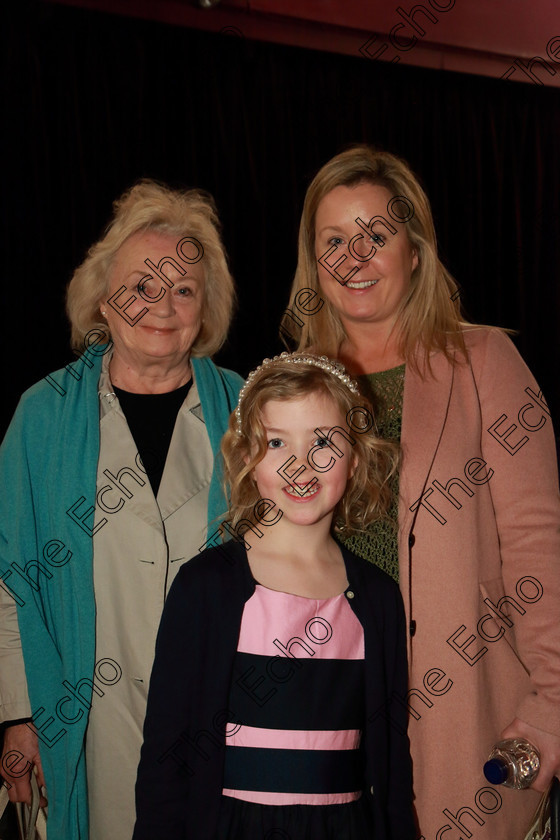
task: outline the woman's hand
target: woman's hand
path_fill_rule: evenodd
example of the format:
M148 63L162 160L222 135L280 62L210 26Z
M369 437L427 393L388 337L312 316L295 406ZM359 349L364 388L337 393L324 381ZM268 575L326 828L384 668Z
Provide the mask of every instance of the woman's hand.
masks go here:
M5 733L0 772L9 786L8 793L10 801L31 803L32 796L31 792L30 775L34 765L37 769L37 781L40 791L45 785L45 781L40 758L38 740L37 736L30 727L25 724L17 724L6 729ZM48 802L42 794L39 806L44 807Z
M560 737L556 736L534 727L518 719L514 720L501 734L502 739L523 738L535 746L540 751L540 770L531 788L542 793L547 790L554 775L560 777Z

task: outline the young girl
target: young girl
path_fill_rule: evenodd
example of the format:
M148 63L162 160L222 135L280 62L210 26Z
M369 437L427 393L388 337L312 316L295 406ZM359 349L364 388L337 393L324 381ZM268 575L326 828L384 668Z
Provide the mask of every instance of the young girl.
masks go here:
M134 840L401 840L415 839L410 761L406 725L406 655L403 605L398 587L384 572L338 544L332 534L360 530L389 506L388 481L396 462L393 446L372 436L373 418L364 398L339 364L324 357L284 353L256 368L243 388L221 447L232 498L227 531L237 539L206 550L181 568L169 594L158 635L136 791L137 817Z

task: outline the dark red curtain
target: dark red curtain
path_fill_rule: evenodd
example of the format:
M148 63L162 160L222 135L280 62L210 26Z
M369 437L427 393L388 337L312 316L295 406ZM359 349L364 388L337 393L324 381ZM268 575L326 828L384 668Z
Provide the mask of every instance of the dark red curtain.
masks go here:
M517 345L541 384L557 419L560 406L556 374L560 366L558 264L560 257L560 91L539 86L393 65L368 60L250 41L235 35L213 34L56 5L20 2L3 24L3 199L5 227L2 308L5 336L3 367L5 422L9 418L23 389L71 359L62 296L72 271L108 220L112 199L139 177L148 175L175 185L200 186L214 193L224 225L224 236L239 291L240 307L231 338L218 360L244 374L264 357L281 348L276 329L287 299L296 259L297 229L305 188L319 166L349 143L366 140L406 157L423 181L433 205L442 257L462 287L462 296L469 319L518 329Z

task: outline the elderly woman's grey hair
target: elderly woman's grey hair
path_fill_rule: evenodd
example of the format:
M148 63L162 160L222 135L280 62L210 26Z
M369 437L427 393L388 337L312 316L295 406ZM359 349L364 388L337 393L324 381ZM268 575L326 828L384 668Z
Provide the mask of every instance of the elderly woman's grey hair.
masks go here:
M71 345L77 353L83 352L85 336L93 330L110 338L110 330L100 311L99 302L108 291L113 263L119 249L131 235L144 232L153 232L175 236L179 240L185 237L193 237L203 246L204 254L200 264L204 273L204 298L201 316L202 326L191 350L193 356L213 356L226 340L236 301L233 279L228 268L227 258L221 238L221 226L214 201L210 194L200 190L173 190L165 185L149 179L142 179L114 202L112 217L103 237L90 248L84 261L75 271L67 289L66 309L71 325Z

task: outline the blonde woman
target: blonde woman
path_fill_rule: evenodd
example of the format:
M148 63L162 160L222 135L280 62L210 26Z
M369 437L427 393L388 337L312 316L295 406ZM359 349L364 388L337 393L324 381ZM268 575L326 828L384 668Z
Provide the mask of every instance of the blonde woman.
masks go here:
M212 198L198 191L177 192L151 181L142 181L115 202L113 218L104 236L90 250L68 286L67 303L74 349L82 354L78 360L25 392L2 447L0 465L3 483L12 493L3 495L1 547L1 713L7 725L2 766L12 801L30 801L29 772L34 766L47 791L49 837L70 840L89 837L130 840L134 822L134 787L156 633L167 592L181 565L205 543L207 524L227 509L214 459L242 382L238 375L215 366L210 359L226 339L232 313L234 291Z
M456 283L439 261L430 205L420 184L405 162L391 154L358 145L331 159L317 174L307 192L300 226L298 263L291 300L313 299L312 314L285 315L282 332L291 332L300 349L329 354L341 360L372 391L380 436L401 442L403 455L392 513L393 523L375 522L367 535L355 536L345 542L352 550L384 568L399 582L407 610L410 677L408 698L416 809L421 833L428 839L461 832L478 840L523 839L539 796L560 768L560 511L554 440L549 410L534 378L503 331L462 321ZM541 751L541 769L531 791L522 793L490 786L481 773L491 745L501 737L519 736L532 742Z

